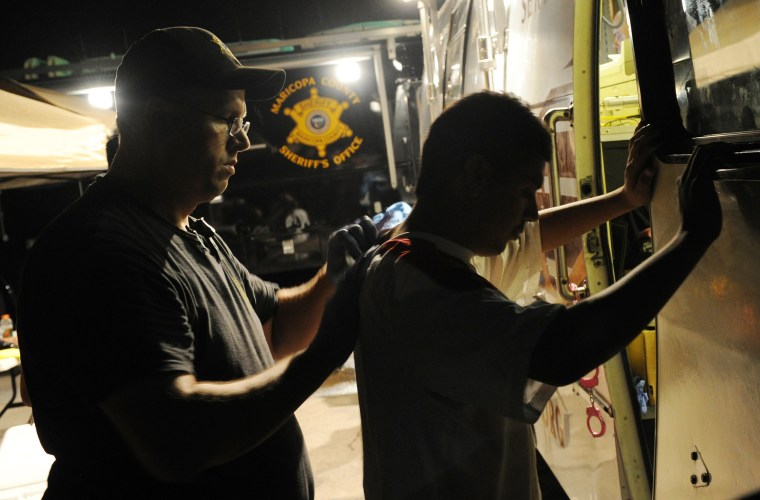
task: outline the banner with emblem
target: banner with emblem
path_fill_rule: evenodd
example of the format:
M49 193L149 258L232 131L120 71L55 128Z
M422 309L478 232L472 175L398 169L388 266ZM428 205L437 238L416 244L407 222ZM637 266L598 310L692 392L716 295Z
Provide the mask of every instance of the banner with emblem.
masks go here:
M249 103L249 118L253 124L254 140L264 142L270 154L266 173L259 170L258 175L295 176L310 175L354 169L387 169L387 157L379 95L372 60L340 61L335 63L287 70L287 79L282 92L271 101L264 103Z

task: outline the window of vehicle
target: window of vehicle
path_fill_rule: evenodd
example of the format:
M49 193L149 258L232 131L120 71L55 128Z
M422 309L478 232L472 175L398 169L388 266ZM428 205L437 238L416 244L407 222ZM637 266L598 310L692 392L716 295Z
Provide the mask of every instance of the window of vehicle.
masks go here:
M691 134L698 135L757 130L760 116L760 3L756 0L667 0L665 5L678 102L684 126Z
M465 49L467 33L466 29L468 20L471 2L468 0L462 0L455 8L452 14L450 33L451 37L448 43L446 51L446 68L444 102L444 106L448 106L463 96L463 74L465 58Z

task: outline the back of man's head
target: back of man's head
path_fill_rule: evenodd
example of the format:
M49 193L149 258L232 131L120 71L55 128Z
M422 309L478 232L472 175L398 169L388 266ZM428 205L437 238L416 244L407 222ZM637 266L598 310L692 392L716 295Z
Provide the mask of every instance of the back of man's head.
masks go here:
M246 99L255 100L270 99L280 92L284 84L285 74L283 70L257 68L243 66L226 45L212 33L202 28L187 26L178 26L153 30L129 47L117 70L115 85L115 99L119 128L152 97L170 97L185 89L246 90Z
M544 125L523 102L513 95L488 91L482 91L464 97L448 108L433 122L423 147L421 170L416 189L417 198L441 196L447 193L458 172L471 157L480 156L487 160L496 176L508 174L511 169L518 168L523 164L537 160L550 161L552 147L550 134Z

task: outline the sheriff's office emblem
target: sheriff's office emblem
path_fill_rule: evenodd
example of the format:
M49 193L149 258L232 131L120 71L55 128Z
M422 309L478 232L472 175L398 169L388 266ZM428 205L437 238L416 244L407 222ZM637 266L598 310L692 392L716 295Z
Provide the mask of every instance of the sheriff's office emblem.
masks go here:
M350 106L347 101L340 102L332 98L320 96L317 88L310 88L310 98L299 102L292 107L284 109L284 114L292 119L296 125L287 138L287 144L298 143L316 148L319 157L323 159L326 155L326 147L339 139L353 136L353 130L340 120L342 112Z
M291 119L295 125L278 150L279 154L290 163L307 168L326 168L346 162L359 150L363 143L363 138L357 135L348 124L342 121L342 114L352 106L361 102L358 94L335 78L324 76L318 80L312 76L307 76L291 83L284 88L273 103L270 112L275 115L283 114ZM320 95L319 86L326 88L345 96L345 101ZM303 95L308 88L309 97L297 102L288 108L285 103L299 95ZM335 143L349 138L350 143L346 142L336 151ZM289 145L300 145L306 148L296 148L297 152L291 149Z

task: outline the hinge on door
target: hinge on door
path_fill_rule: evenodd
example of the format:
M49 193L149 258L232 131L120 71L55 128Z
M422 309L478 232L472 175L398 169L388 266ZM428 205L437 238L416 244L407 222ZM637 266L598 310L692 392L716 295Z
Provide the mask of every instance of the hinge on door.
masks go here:
M478 62L481 70L486 71L495 69L495 63L493 53L494 53L492 43L493 41L491 37L487 35L479 35L477 38Z
M690 457L694 464L694 472L690 477L690 482L694 488L708 487L712 480L711 474L708 469L703 459L702 454L695 444L694 449L690 454Z
M593 196L594 192L592 180L591 175L579 180L579 198L582 199L588 198Z

